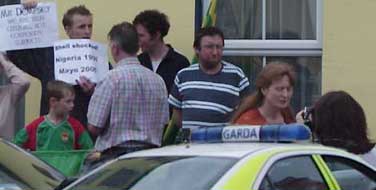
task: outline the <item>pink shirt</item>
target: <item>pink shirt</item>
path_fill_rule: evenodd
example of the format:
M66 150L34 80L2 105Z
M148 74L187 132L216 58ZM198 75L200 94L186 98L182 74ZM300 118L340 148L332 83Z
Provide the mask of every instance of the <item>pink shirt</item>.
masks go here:
M0 69L0 76L5 76L9 83L4 85L0 86L0 137L8 140L12 139L15 133L15 121L16 105L18 101L22 98L28 89L30 84L28 77L28 75L19 69L12 63L8 61L3 60L0 64L2 64L3 69Z
M120 145L127 141L140 141L158 146L161 146L162 135L164 126L168 123L169 113L167 99L167 90L163 80L160 76L140 64L137 58L135 57L121 60L108 74L103 81L98 84L90 101L88 112L88 123L99 128L103 128L103 133L98 136L95 147L96 150L101 151L111 147Z

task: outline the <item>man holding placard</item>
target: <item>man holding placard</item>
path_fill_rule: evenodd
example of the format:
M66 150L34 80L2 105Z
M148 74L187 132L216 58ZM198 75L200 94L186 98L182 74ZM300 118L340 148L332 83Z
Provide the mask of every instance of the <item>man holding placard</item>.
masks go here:
M70 39L91 39L92 33L93 22L93 18L91 13L85 6L81 5L82 6L77 6L70 9L66 12L63 18L62 22L65 30ZM76 81L79 85L74 86L76 95L75 103L75 107L72 111L71 115L79 120L83 125L87 126L87 114L89 102L95 86L96 85L85 77L80 77L80 80Z
M0 87L0 103L1 107L0 114L0 137L4 139L11 140L14 136L16 129L20 126L16 126L16 112L17 105L21 98L24 96L30 85L30 81L28 75L21 70L10 61L8 59L4 53L0 51L0 80L9 81ZM37 3L36 0L23 0L22 3L25 8L35 7ZM7 5L19 4L21 0L0 0L0 6Z
M48 81L55 79L55 70L54 66L55 60L54 51L54 47L49 47L45 48L36 48L24 50L7 51L8 56L16 65L29 74L37 78L41 81L42 92L40 108L40 114L45 115L48 111L48 104L46 92L46 88ZM62 22L67 35L71 39L90 39L92 35L93 18L91 13L85 6L81 5L70 8L64 15ZM76 96L74 109L72 110L71 115L79 120L83 125L87 126L87 117L86 117L88 105L91 95L95 86L96 85L85 77L81 77L76 81L75 92Z

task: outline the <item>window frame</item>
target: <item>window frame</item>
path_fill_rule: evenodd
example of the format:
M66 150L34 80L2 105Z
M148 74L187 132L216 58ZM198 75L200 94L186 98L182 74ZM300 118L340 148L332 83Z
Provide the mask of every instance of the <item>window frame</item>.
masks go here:
M266 28L267 14L266 10L267 0L261 0L262 4L262 20L261 24L262 28L262 39L235 39L225 38L225 45L223 49L223 59L226 60L226 57L260 57L262 66L265 67L269 59L275 57L285 57L288 59L294 57L299 58L299 57L311 59L316 59L315 56L321 59L313 64L315 68L321 67L319 68L321 69L311 75L302 74L307 77L317 77L311 80L315 80L314 85L309 88L304 87L308 84L299 85L297 88L301 94L305 94L309 90L314 90L315 94L298 98L297 96L292 99L292 101L297 102L293 105L296 112L301 109L306 105L311 104L322 94L322 90L323 50L323 0L305 1L305 4L301 4L302 8L306 6L315 6L316 10L315 15L316 17L311 20L315 20L315 40L284 39L279 40L273 39L266 39ZM200 13L203 21L209 7L211 0L200 0L202 7L202 12ZM302 67L307 68L311 62L302 62ZM297 77L301 77L301 73L297 73ZM302 71L297 68L297 72ZM304 80L305 83L310 81Z
M223 52L223 56L322 56L322 35L323 37L322 30L323 20L322 22L323 5L322 0L316 0L316 40L267 40L259 39L255 40L251 39L225 39L225 44ZM266 18L266 0L262 0L262 28L263 38L265 38ZM202 0L203 6L203 10L202 14L204 17L209 7L210 0Z

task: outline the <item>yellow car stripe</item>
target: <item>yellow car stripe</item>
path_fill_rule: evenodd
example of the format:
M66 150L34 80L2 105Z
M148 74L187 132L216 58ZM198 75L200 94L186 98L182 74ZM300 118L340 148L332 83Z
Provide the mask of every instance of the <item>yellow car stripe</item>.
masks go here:
M272 156L277 153L280 153L292 151L304 151L307 149L300 147L284 147L279 149L261 153L252 157L245 163L241 166L239 170L234 173L221 189L226 190L249 190L257 178L257 177L266 161ZM340 189L336 181L327 167L323 160L316 163L320 163L320 167L324 173L325 177L324 178L330 180L329 185L330 189ZM321 158L319 155L316 159L320 160ZM326 150L325 147L321 149ZM320 149L322 148L317 148Z
M340 187L335 178L328 167L325 162L320 155L313 155L313 158L318 167L321 172L321 173L328 184L330 190L333 190L340 189Z
M276 151L271 151L262 153L253 157L243 164L240 168L227 182L222 188L222 189L227 190L249 190L252 184L249 182L254 182L267 159L277 152L280 152L275 150Z

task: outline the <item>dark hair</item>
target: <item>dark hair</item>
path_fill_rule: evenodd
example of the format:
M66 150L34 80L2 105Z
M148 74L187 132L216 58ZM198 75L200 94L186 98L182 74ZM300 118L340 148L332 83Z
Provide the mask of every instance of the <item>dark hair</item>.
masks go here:
M256 88L256 92L244 98L238 108L234 113L231 122L234 123L242 114L250 109L257 108L261 106L264 100L264 96L261 90L270 86L274 80L278 80L285 76L289 78L290 83L291 87L295 85L295 81L296 75L293 69L289 64L277 61L274 61L267 64L257 76L255 84ZM294 121L294 117L291 106L281 111L282 115L289 120Z
M63 18L62 23L64 27L71 26L72 26L73 22L72 20L73 16L77 14L77 15L90 16L93 14L83 5L78 5L80 6L75 6L71 8L64 14Z
M113 26L108 34L108 38L112 41L117 43L121 48L123 51L129 54L135 54L138 52L139 48L137 31L136 31L134 26L131 24L127 22L123 22Z
M149 34L150 33L153 37L158 31L161 35L161 39L167 35L169 31L170 25L167 15L157 10L145 10L141 12L134 18L133 23L133 25L137 25L140 24L145 27Z
M66 92L71 92L72 94L76 94L75 93L73 86L65 82L58 80L52 80L47 83L47 98L48 100L53 97L59 100L65 96L66 94Z
M365 114L360 104L350 95L344 91L334 91L324 94L314 105L314 111L313 118L314 132L320 142L325 145L342 148L350 152L357 154L363 154L371 150L375 144L370 141L367 135L367 126Z
M222 31L219 28L215 27L203 27L205 28L201 28L195 35L194 44L193 42L193 47L196 49L200 49L201 45L201 39L206 36L214 36L219 35L222 39L222 43L224 46L224 35Z

